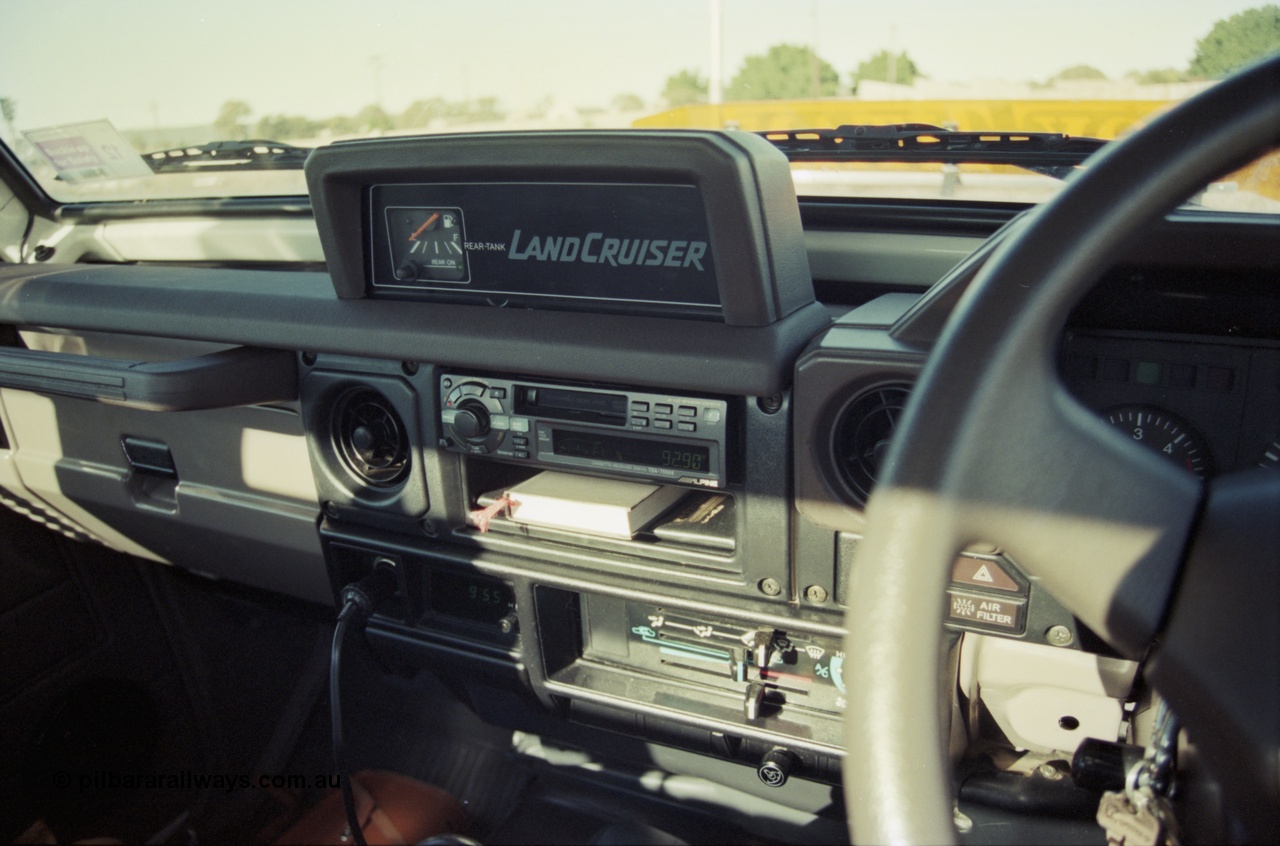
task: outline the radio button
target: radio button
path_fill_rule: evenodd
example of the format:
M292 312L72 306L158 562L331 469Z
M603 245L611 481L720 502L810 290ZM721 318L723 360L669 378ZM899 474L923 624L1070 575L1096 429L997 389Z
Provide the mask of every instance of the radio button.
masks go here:
M490 397L496 399L506 399L506 388L490 388L489 393Z
M686 432L696 432L696 424L688 421L679 421L677 424L677 429Z
M520 459L527 459L531 456L527 450L515 450L513 454L515 458Z
M671 404L667 404L659 403L654 406L655 413L662 414L670 414L673 412L673 408Z
M645 417L633 417L629 420L631 425L637 427L643 427L647 428L649 425L649 419Z
M679 416L686 417L697 417L697 408L692 406L680 406L678 409Z
M721 413L720 409L710 408L704 411L703 417L706 422L712 424L719 423L721 419Z
M649 412L649 403L644 401L631 401L631 412Z
M510 431L514 432L527 433L530 428L530 420L527 418L512 417L514 418L510 418Z
M490 419L490 428L499 431L507 431L510 427L510 418L506 415L492 415Z
M672 429L672 421L668 419L654 419L654 428L661 429Z
M518 447L527 447L529 442L527 437L515 436L512 440L513 446Z

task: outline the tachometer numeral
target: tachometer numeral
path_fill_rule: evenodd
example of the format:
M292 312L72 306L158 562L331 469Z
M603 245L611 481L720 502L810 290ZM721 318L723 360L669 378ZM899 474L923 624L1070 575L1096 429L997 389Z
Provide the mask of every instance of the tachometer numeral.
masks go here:
M1122 406L1106 412L1106 419L1109 424L1127 433L1134 440L1162 455L1169 460L1202 478L1212 475L1212 462L1208 446L1201 435L1188 423L1170 412L1155 407L1141 406Z

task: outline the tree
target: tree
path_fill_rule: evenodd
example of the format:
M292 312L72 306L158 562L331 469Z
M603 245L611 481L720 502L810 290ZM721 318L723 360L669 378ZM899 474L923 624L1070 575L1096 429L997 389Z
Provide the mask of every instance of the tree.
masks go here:
M1175 68L1164 68L1145 71L1133 71L1127 74L1127 78L1141 85L1151 85L1183 82L1187 80L1187 74Z
M468 104L467 116L472 121L477 122L502 120L505 116L505 112L499 107L497 97L481 97Z
M447 104L442 98L434 97L435 98L415 100L401 115L397 121L397 125L401 128L409 129L427 127L447 114Z
M708 96L708 82L692 70L681 70L667 78L662 93L662 97L670 108L674 108L690 104L707 102Z
M1089 65L1082 64L1069 67L1061 71L1053 77L1055 81L1107 80L1106 75L1100 70Z
M339 115L326 119L323 123L324 128L334 135L354 135L362 130L355 119L349 116Z
M230 100L223 103L214 122L214 126L221 140L242 140L248 136L243 121L253 112L248 104L239 100Z
M836 95L839 84L839 74L830 64L818 57L812 49L806 46L780 44L769 48L767 54L748 56L726 90L726 98L732 100L797 99Z
M1253 60L1280 49L1280 6L1272 4L1238 13L1229 18L1218 20L1208 34L1197 42L1196 53L1190 64L1189 71L1192 76L1203 78L1220 78Z
M632 112L644 109L644 102L639 96L633 93L624 93L615 96L611 102L611 106L615 111L624 112Z
M355 117L355 122L363 132L379 132L391 129L393 125L392 119L381 106L374 104L363 107Z
M917 66L905 51L894 54L887 50L881 50L867 60L860 63L851 75L855 92L859 83L864 80L877 81L908 85L914 84L915 79L922 76Z
M263 116L257 123L255 129L255 136L262 139L280 141L304 140L314 138L322 128L322 124L301 116L291 116L282 114Z

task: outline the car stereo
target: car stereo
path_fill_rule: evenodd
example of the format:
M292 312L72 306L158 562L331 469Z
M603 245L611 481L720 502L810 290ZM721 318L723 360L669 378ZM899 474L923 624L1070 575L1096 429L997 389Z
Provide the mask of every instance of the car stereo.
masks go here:
M615 390L446 373L440 377L442 447L458 452L493 456L557 469L607 473L665 483L723 488L727 477L728 404L725 400L626 390Z

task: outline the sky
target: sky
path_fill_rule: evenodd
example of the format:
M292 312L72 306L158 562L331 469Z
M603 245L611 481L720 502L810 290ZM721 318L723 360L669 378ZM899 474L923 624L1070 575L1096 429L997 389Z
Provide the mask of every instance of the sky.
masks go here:
M526 110L546 98L567 107L607 106L616 95L630 93L655 106L667 76L681 69L710 73L710 0L337 0L0 0L0 96L15 100L19 130L109 117L119 129L210 124L225 100L242 99L253 109L251 119L277 113L326 119L379 101L389 112L401 111L415 100L439 97L452 101L494 96L506 110ZM864 0L722 0L722 71L726 86L744 59L778 43L809 44L840 72L843 86L858 63L883 48L903 50L934 80L956 82L1046 80L1066 67L1088 63L1115 79L1134 69L1184 68L1215 21L1267 0Z

